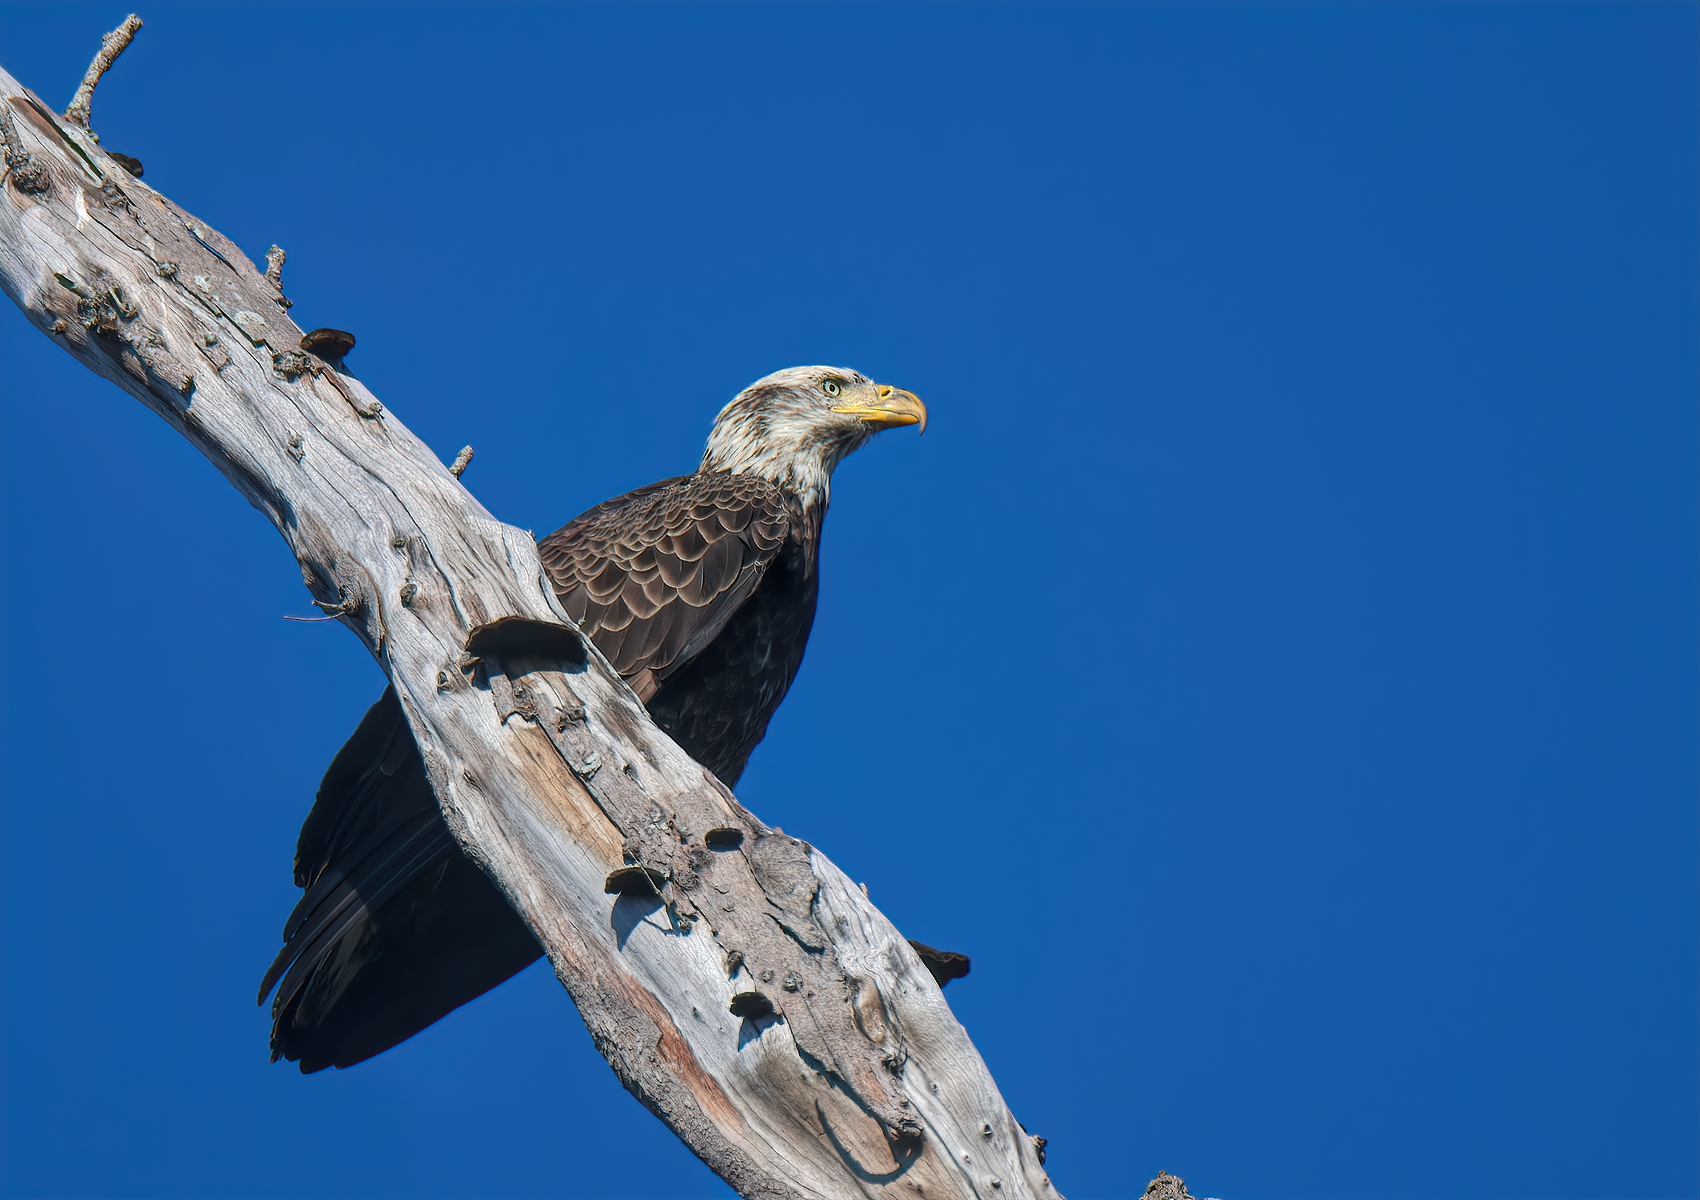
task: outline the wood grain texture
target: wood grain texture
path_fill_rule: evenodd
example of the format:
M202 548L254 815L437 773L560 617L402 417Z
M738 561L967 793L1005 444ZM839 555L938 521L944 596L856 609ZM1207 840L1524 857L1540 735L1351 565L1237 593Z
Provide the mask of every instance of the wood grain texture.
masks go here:
M406 427L339 363L304 350L280 292L229 240L142 183L0 69L7 165L0 189L0 286L50 340L145 404L196 445L285 536L315 602L360 636L393 680L451 830L534 930L597 1044L624 1084L743 1196L1055 1197L1032 1143L1006 1108L985 1065L914 952L881 913L817 849L766 826L655 727L640 701L592 647L582 657L503 635L501 657L465 651L473 630L512 617L557 626L566 621L528 534L495 520Z

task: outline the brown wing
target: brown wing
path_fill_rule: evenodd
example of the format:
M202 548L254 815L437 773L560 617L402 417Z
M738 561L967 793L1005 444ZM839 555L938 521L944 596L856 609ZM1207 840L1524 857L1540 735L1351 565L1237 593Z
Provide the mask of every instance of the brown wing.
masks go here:
M669 479L599 505L538 542L539 555L565 607L615 668L645 700L716 637L753 592L786 539L791 519L780 489L765 480L746 475L710 474Z

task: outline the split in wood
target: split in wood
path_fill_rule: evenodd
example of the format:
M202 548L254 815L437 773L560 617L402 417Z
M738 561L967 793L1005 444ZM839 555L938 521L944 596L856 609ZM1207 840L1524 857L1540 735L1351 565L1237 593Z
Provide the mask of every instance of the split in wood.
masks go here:
M366 419L377 419L383 415L383 405L375 400L368 403L361 403L340 380L330 363L340 364L341 358L353 348L355 340L351 333L322 327L303 335L298 342L302 350L325 363L312 365L312 375L328 382L359 416ZM279 355L274 355L274 361L291 355L291 359L305 357L295 351L286 351ZM280 295L278 299L286 308L293 305Z
M722 827L709 830L704 835L704 843L710 850L721 851L729 851L738 849L746 839L744 831L735 827Z
M362 404L341 382L334 371L326 367L315 372L316 377L326 380L361 418L368 419L379 419L383 413L383 405L375 399L368 404Z
M108 150L106 154L133 177L139 178L143 177L144 169L142 162L138 159L131 156Z

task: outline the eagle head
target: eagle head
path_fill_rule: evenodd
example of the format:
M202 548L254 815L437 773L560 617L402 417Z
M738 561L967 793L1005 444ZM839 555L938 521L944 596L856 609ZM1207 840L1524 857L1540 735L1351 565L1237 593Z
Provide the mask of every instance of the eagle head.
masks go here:
M810 366L789 368L770 375L749 386L721 410L711 432L700 469L705 472L756 473L801 496L806 506L827 502L832 471L843 458L863 445L882 429L910 425L926 428L927 410L918 397L907 390L873 382L857 371L842 367Z

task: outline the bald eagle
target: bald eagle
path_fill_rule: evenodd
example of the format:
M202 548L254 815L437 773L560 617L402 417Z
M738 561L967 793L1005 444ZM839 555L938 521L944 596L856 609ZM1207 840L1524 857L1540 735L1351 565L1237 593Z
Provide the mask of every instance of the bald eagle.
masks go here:
M772 374L743 391L719 412L697 473L660 481L598 505L537 543L543 566L566 610L646 705L659 727L729 786L736 782L800 666L817 604L820 535L835 466L882 429L926 424L926 409L915 395L841 368L801 367ZM542 948L499 891L462 852L442 817L393 687L373 706L328 769L298 841L294 880L305 892L284 928L285 945L261 983L261 1004L274 986L272 1056L299 1062L302 1072L354 1065L397 1044L536 961ZM967 973L966 958L916 945L940 983Z

